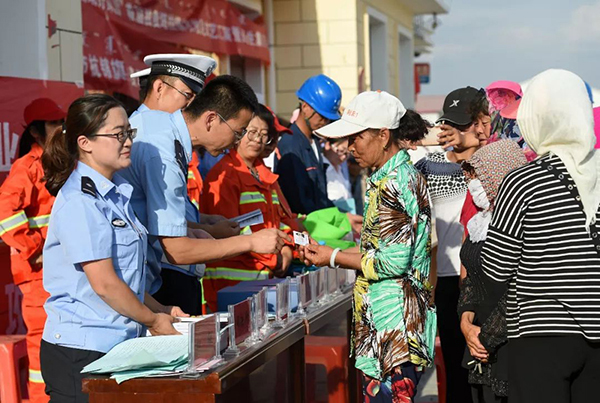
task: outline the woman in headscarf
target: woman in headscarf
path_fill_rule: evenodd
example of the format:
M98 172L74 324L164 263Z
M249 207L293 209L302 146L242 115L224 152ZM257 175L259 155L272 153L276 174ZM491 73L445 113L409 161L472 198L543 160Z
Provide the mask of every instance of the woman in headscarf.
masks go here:
M481 255L483 272L497 283L508 283L507 314L509 399L510 403L541 402L548 403L583 402L600 393L600 255L599 218L600 189L592 110L583 80L573 73L563 70L548 70L535 77L525 92L518 113L517 120L525 141L539 156L535 161L508 174L500 187L494 214Z
M497 193L503 178L511 171L528 163L524 154L516 142L508 140L501 140L481 148L468 160L462 165L468 185L468 189L479 212L469 220L467 225L469 232L460 252L461 262L466 271L466 276L461 283L458 307L461 329L468 345L463 365L469 369L469 380L474 403L506 402L508 387L506 365L506 324L505 320L506 302L502 287L495 285L481 270L480 253L486 239Z

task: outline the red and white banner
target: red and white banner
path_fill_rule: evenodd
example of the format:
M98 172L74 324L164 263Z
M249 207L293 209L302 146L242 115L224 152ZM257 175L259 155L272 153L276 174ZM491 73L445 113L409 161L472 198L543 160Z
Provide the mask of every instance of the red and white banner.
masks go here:
M121 92L137 99L139 89L137 79L131 81L128 74L146 67L142 60L145 55L155 53L186 53L185 47L211 52L249 57L269 62L269 53L266 28L261 22L248 19L237 8L225 0L82 0L82 20L84 40L84 80L86 89L96 89Z
M84 94L84 89L70 83L8 77L0 77L0 128L0 184L4 180L10 170L12 163L17 157L18 144L25 125L23 114L25 107L36 98L46 97L52 99L60 105L66 112L71 102ZM26 333L21 317L21 294L18 287L14 285L10 269L10 250L4 243L0 243L0 334Z
M188 53L183 49L166 42L159 41L126 28L119 28L105 18L105 12L95 7L82 4L83 38L83 67L85 88L110 92L116 91L137 99L139 92L139 84L138 79L131 79L129 74L147 67L143 62L144 56L151 53Z
M0 184L4 179L9 171L13 161L17 158L18 143L25 126L23 115L25 107L32 101L38 98L45 97L54 100L66 112L72 101L84 94L84 89L71 83L28 79L9 77L0 77L0 114Z

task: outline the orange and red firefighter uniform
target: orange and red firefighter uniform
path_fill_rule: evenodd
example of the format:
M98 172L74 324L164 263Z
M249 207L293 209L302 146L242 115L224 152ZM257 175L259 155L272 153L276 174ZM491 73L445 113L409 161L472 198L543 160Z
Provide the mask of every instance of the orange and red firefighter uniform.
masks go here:
M241 229L243 234L247 234L267 228L276 228L291 233L291 227L283 222L291 219L282 208L278 192L280 188L277 184L278 175L271 172L264 164L261 158L257 159L254 165L258 172L260 182L255 179L239 155L235 150L231 150L223 159L213 167L205 179L204 189L201 200L201 211L206 214L216 214L231 218L259 209L263 215L264 223ZM278 263L277 255L271 254L264 255L253 253L247 253L231 259L208 263L203 281L204 295L209 307L213 312L217 310L217 293L220 289L237 284L241 281L258 280L270 278Z
M43 149L35 140L31 132L32 123L37 121L43 124L46 130L53 130L44 122L51 122L56 128L65 117L65 112L50 99L41 98L34 101L25 108L24 118L28 128L21 139L20 149L25 141L31 142L29 151L13 163L9 174L0 188L0 237L11 249L11 270L14 282L23 294L22 307L22 316L27 329L26 337L29 366L29 380L28 384L29 398L31 403L48 402L48 396L44 393L45 385L41 374L39 353L42 334L46 319L46 314L43 306L49 295L43 288L42 252L54 199L47 190L42 181L44 174L41 161Z
M48 401L44 391L45 386L40 372L39 349L46 316L43 306L49 295L43 288L42 279L43 272L40 258L45 239L54 197L49 194L42 181L43 173L41 161L42 148L34 143L30 152L13 163L10 173L0 189L0 237L11 249L11 269L14 281L23 294L22 309L23 320L27 328L27 348L29 363L29 393L31 402Z
M198 168L200 161L196 151L194 150L192 153L192 157L188 167L188 171L187 190L190 200L196 207L198 210L200 207L200 197L202 192L203 186L203 181Z

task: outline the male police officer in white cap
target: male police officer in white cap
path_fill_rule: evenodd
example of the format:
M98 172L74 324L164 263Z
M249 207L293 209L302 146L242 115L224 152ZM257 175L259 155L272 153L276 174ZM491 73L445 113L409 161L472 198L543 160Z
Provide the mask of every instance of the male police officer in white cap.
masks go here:
M216 61L210 57L190 54L156 54L145 56L144 62L150 67L132 74L131 78L140 78L140 100L142 104L135 113L147 110L159 110L170 113L185 108L203 88L207 77L211 75L216 66Z
M132 147L132 165L121 173L133 186L132 204L136 213L148 230L151 244L147 256L148 272L147 291L166 306L176 305L192 315L201 314L201 290L198 278L203 276L203 262L250 252L273 253L283 245L285 234L277 230L271 231L264 230L248 236L237 236L230 239L197 239L198 212L186 196L186 181L193 147L202 146L215 155L230 147L244 135L245 128L258 106L255 94L245 82L233 76L216 77L203 91L205 79L215 66L214 60L202 56L182 55L155 55L144 58L150 69L136 75L143 78L143 88L147 88L143 104L130 118L131 125L139 131ZM237 235L240 228L233 222Z
M131 78L139 78L141 106L130 116L135 122L137 114L151 110L157 110L172 113L185 108L204 87L206 77L210 76L216 65L216 61L209 57L190 54L154 54L144 57L144 61L149 67L130 75ZM195 273L199 274L204 270L204 265L194 266L179 266L170 264L164 255L160 263L154 263L152 258L148 272L149 292L167 304L171 303L170 299L163 296L165 288L157 294L159 282L156 278L156 269L151 266L160 265L162 269L176 270L180 272ZM189 220L197 223L201 221L205 224L213 224L211 217L205 217L201 220L197 209L188 200L186 204L186 214ZM186 310L193 311L188 304L184 304ZM230 236L236 235L232 230ZM204 225L202 229L209 229ZM168 288L173 288L170 284Z

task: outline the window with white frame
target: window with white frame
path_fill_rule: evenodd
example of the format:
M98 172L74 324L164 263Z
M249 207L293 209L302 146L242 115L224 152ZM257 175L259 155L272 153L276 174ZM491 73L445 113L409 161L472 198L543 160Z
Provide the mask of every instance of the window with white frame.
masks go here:
M243 79L250 85L256 94L260 103L265 103L265 75L263 63L257 59L247 58L235 55L231 55L229 58L229 70L230 74Z
M370 76L371 90L384 90L388 91L388 63L387 40L387 16L369 6L368 10L369 20L369 50Z
M413 45L413 39L411 31L399 25L398 30L399 39L398 64L399 91L398 96L404 105L410 108L414 108L415 100L414 62Z

